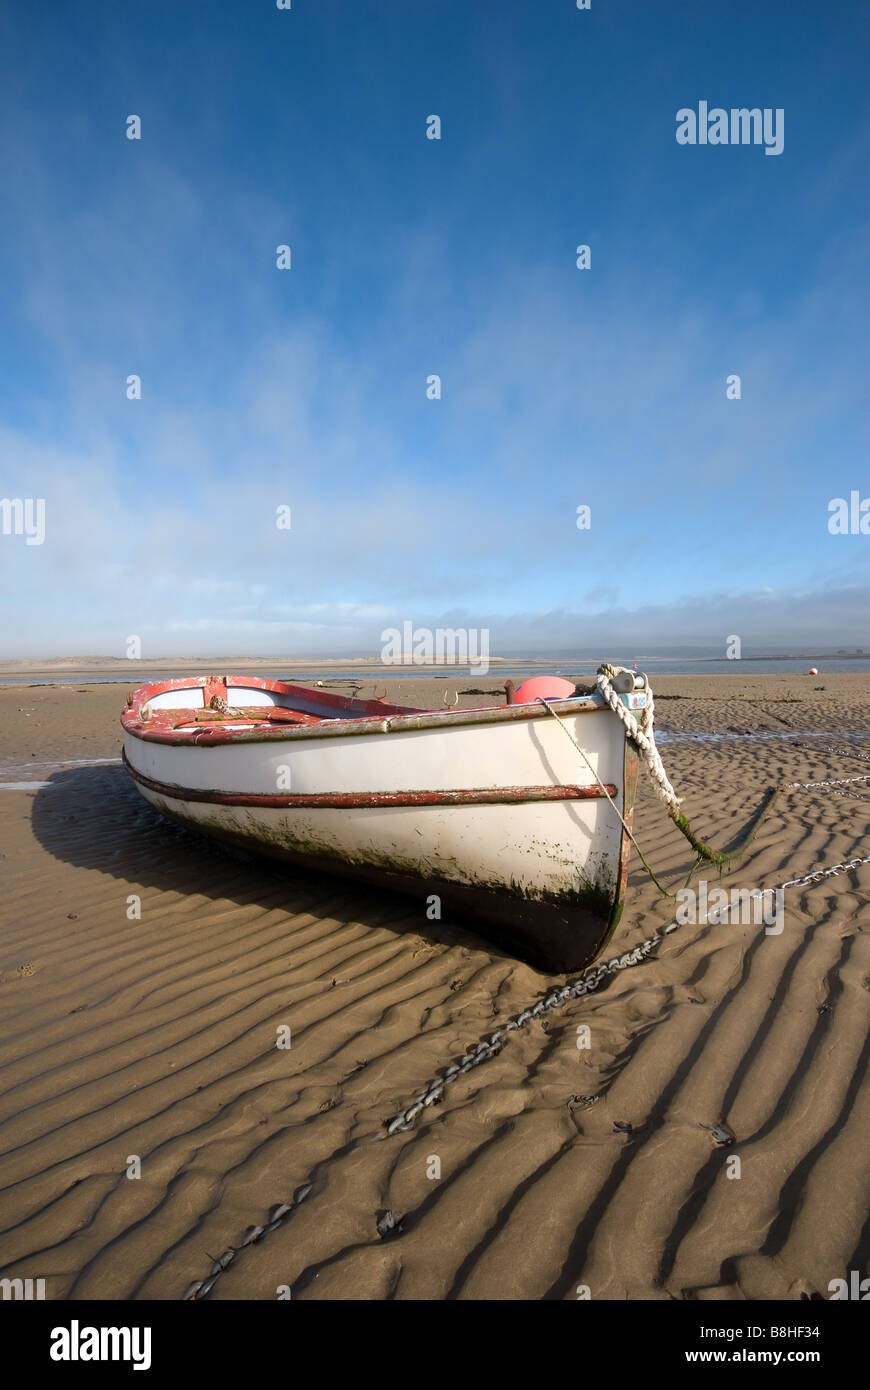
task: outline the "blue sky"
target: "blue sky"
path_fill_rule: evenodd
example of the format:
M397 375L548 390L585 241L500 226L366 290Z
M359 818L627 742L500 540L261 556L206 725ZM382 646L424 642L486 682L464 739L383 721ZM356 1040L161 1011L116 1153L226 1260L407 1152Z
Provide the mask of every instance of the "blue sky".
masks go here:
M298 0L284 13L270 0L0 4L0 498L45 497L45 543L0 534L0 655L123 654L127 635L141 635L144 655L373 653L391 624L489 626L493 654L697 643L718 650L735 633L749 646L870 646L870 536L830 536L828 500L870 491L866 436L867 194L866 6L740 1L725 6L602 0L579 12L573 0ZM711 106L784 109L784 149L677 145L676 111ZM741 374L742 400L725 399L728 374ZM141 116L142 140L125 138L127 115ZM129 374L142 376L142 400L125 398ZM577 244L591 246L591 270L575 268ZM292 246L292 270L276 269L278 245ZM426 399L429 374L442 376L442 400ZM292 507L291 531L275 528L278 505ZM428 115L441 116L442 140L426 139ZM577 531L577 505L591 506L592 528Z

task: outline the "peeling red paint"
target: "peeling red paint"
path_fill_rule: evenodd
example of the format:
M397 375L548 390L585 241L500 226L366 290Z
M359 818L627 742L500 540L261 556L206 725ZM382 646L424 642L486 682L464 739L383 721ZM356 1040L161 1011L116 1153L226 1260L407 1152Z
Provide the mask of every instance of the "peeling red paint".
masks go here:
M224 689L233 684L240 692L246 688L266 690L292 702L290 706L259 706L243 708L244 721L255 726L244 730L226 726L239 722L239 714L222 716L205 708L213 693L220 693L213 677L190 677L145 684L133 692L132 703L122 712L121 721L126 732L147 741L180 745L214 746L221 744L406 731L413 729L481 723L516 722L550 717L541 705L498 705L433 711L390 704L381 700L358 700L315 689L254 677L222 677ZM203 707L155 709L149 702L155 697L170 691L202 688L206 696ZM603 708L603 703L587 696L559 701L560 714L590 713ZM204 727L190 729L202 717Z
M598 785L582 786L534 786L481 789L455 789L439 791L415 790L388 792L273 794L227 793L162 783L148 777L131 766L124 754L123 764L134 779L157 794L190 802L273 808L382 808L414 806L505 804L521 804L544 801L570 801L603 798L604 794ZM611 785L606 788L611 797L617 794L617 788Z
M238 818L185 810L183 802L255 808L354 809L414 807L422 809L436 806L519 805L537 802L575 803L603 799L600 785L479 787L430 790L262 794L187 788L154 780L130 765L125 754L126 769L147 794L154 793L164 814L198 829L204 815L210 832L219 839L250 846L303 867L358 876L419 895L421 890L438 892L444 903L490 924L494 937L512 949L518 947L548 970L578 969L599 954L615 928L626 890L630 841L624 830L611 894L612 867L608 864L607 902L589 904L582 896L586 884L582 874L562 892L527 898L510 884L464 884L445 877L414 874L398 865L344 861L340 855L281 844L240 831L235 821L256 820L255 812ZM551 719L550 711L539 703L427 710L390 704L380 699L358 700L307 687L247 676L185 678L144 684L132 693L120 719L126 734L145 743L211 748L227 744L276 743L275 754L290 753L295 741L481 726L482 733L492 725ZM625 820L630 826L638 763L636 748L626 739L623 764ZM559 715L607 713L605 702L594 695L558 700ZM193 690L202 692L202 705L155 709L151 703L157 696ZM281 705L238 705L253 690L268 692L285 702ZM232 713L207 708L215 695L226 701ZM191 780L218 781L217 768L214 777L200 776ZM617 786L607 785L608 795L617 797Z

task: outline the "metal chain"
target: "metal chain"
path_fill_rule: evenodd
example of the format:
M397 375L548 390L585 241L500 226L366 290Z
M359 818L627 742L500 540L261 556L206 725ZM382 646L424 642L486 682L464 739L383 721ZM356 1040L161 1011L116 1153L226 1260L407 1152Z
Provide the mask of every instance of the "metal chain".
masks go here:
M849 778L825 780L807 783L797 782L789 784L789 789L801 789L814 790L822 788L837 788L861 782L870 781L870 774ZM825 752L855 760L870 762L870 756L845 747L837 747L828 745L815 748L810 750L816 752ZM847 798L868 800L870 798L860 793L835 791L831 794ZM798 745L810 749L811 745Z
M238 1247L228 1247L219 1257L210 1257L212 1261L210 1276L204 1280L195 1281L189 1285L182 1296L182 1301L194 1301L205 1298L211 1290L219 1277L233 1262L242 1249L259 1242L266 1235L277 1229L291 1213L310 1194L313 1184L310 1180L297 1188L290 1202L277 1204L270 1209L269 1220L266 1226L254 1225L247 1228Z
M631 951L619 957L615 957L591 969L572 983L551 991L542 999L507 1022L504 1026L471 1048L456 1062L447 1067L442 1075L433 1079L406 1109L400 1112L388 1122L381 1136L386 1137L410 1128L420 1111L441 1099L446 1086L475 1067L497 1055L503 1047L510 1033L522 1028L570 1000L592 992L609 976L642 962L666 935L677 929L678 923L674 922L666 928L660 929Z
M788 784L788 789L815 789L823 787L836 787L854 783L870 781L870 774L863 776L833 780L820 781L807 783L795 782Z
M864 761L870 761L870 755L859 752L853 749L843 747L839 748L832 746L818 746L814 748L812 745L797 745L805 748L809 751L816 752L827 752L848 757L852 759Z
M870 856L857 857L843 863L823 869L813 871L799 878L785 882L778 886L782 889L790 887L800 887L807 886L864 864L870 863Z
M607 977L642 962L666 936L679 928L680 923L675 921L654 933L632 951L593 967L576 981L550 992L533 1006L518 1014L500 1029L470 1049L458 1062L451 1064L441 1076L434 1078L406 1109L400 1112L388 1122L383 1135L388 1136L409 1128L422 1109L441 1099L446 1085L500 1052L510 1032L517 1030L567 1001L593 991ZM806 886L870 862L869 855L810 873L778 885L779 889ZM762 896L778 890L769 888L761 890ZM731 909L727 907L720 911L726 912Z
M661 941L681 925L675 921L654 933L629 952L592 967L571 983L550 991L536 1003L513 1017L505 1025L471 1048L456 1062L449 1065L441 1075L434 1077L410 1104L386 1123L386 1128L364 1137L382 1139L410 1129L420 1112L441 1099L447 1086L460 1077L500 1053L511 1034L571 1000L592 992L607 978L644 961ZM276 1204L270 1210L268 1223L264 1226L256 1225L247 1228L239 1247L230 1247L217 1257L213 1257L209 1277L190 1284L182 1296L183 1300L193 1301L204 1299L224 1272L244 1248L259 1242L268 1234L279 1228L309 1194L313 1185L313 1178L297 1188L290 1202ZM870 862L869 855L810 872L778 885L779 889L809 886ZM718 922L730 908L720 909ZM766 889L763 894L778 890Z
M373 1132L364 1138L382 1139L409 1128L422 1109L440 1099L449 1083L497 1054L503 1046L509 1033L523 1027L559 1005L593 991L608 976L643 961L663 937L677 928L676 922L647 939L631 951L592 968L576 981L551 992L543 999L505 1024L503 1028L470 1049L458 1062L448 1066L443 1075L434 1079L410 1106L388 1122L385 1129ZM193 1301L205 1298L223 1272L244 1248L259 1242L283 1223L310 1192L313 1184L309 1181L296 1190L291 1202L272 1206L267 1226L254 1225L247 1229L238 1247L230 1247L217 1257L212 1257L211 1271L206 1279L192 1282L182 1296L182 1300Z

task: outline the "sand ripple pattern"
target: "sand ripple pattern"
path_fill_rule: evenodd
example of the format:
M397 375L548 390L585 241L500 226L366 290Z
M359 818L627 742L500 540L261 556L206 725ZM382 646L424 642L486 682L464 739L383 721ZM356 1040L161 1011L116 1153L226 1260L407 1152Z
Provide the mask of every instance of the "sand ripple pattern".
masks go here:
M49 787L0 800L5 854L0 1089L0 1264L3 1274L45 1278L49 1298L175 1299L274 1205L310 1181L311 1193L268 1238L241 1251L208 1297L273 1299L282 1285L296 1298L574 1298L587 1287L593 1298L796 1298L867 1264L870 970L870 866L789 893L782 935L730 921L673 933L647 962L525 1028L487 1065L457 1080L411 1131L383 1141L370 1137L443 1066L558 983L451 925L426 922L424 905L236 860L159 820L114 765L59 769ZM854 777L861 744L841 729L836 752L777 739L727 746L673 741L666 763L694 824L717 845L734 836L765 785ZM763 887L870 851L867 805L817 789L790 788L762 827L750 857L721 886ZM689 869L688 848L644 786L635 829L649 861L676 887ZM674 917L637 864L615 950L628 950ZM385 1209L404 1215L400 1234L382 1240L376 1222ZM736 1142L718 1146L703 1125L725 1124ZM291 1026L292 1048L276 1048L276 1029ZM127 917L130 895L141 898L141 921ZM141 1158L141 1178L125 1176L132 1155ZM584 1024L592 1046L576 1046Z

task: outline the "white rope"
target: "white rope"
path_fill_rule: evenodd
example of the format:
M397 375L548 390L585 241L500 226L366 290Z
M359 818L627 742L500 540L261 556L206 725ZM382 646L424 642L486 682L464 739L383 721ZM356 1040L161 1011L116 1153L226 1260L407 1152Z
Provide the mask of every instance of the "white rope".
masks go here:
M644 755L644 761L659 797L672 813L678 812L682 799L677 796L668 778L655 742L653 729L654 711L653 697L647 675L643 676L646 699L640 722L622 701L612 686L613 676L624 673L634 676L634 672L605 663L599 670L596 679L596 689L612 711L622 722L628 734Z
M677 796L667 776L654 737L654 700L646 674L642 679L642 688L646 697L639 720L623 702L612 685L614 678L623 674L628 675L634 688L634 672L605 663L598 669L595 691L614 714L620 719L627 735L639 750L658 796L665 806L670 817L688 840L698 855L698 862L703 858L719 866L720 871L741 856L751 841L760 820L769 809L778 794L778 788L769 792L767 801L741 841L729 854L713 850L697 837L680 809L682 799ZM603 790L651 877L664 894L672 896L661 884L644 857L636 840L582 748L548 700L542 698L540 702L561 726ZM818 787L830 787L833 795L870 800L870 796L837 789L846 785L870 781L868 776L813 783L791 783L790 789L814 789Z
M598 774L582 747L572 734L560 716L547 699L539 697L540 702L554 718L581 756L618 817L624 831L635 848L644 867L660 892L668 898L676 895L664 887L648 862L635 837L610 794L607 787Z
M604 783L593 766L582 747L572 734L557 712L546 698L539 697L541 703L556 720L581 756L610 804L614 810L625 832L645 864L645 860L639 845Z

